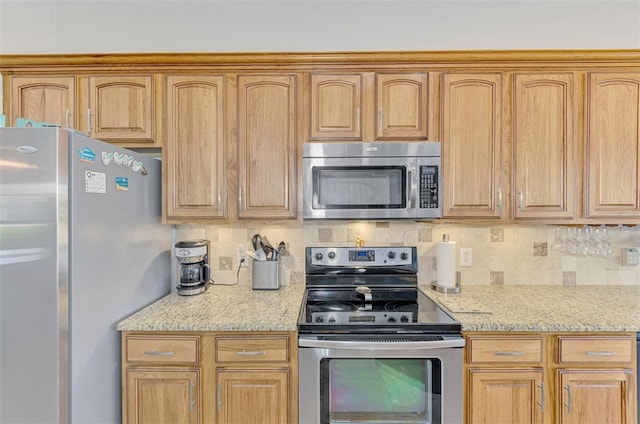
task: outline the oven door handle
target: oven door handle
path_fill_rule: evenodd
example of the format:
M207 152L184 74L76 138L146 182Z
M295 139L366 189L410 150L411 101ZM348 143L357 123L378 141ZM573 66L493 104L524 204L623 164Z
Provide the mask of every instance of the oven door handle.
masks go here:
M365 341L320 340L316 338L310 338L300 337L298 340L298 347L336 349L365 350L404 350L408 349L412 350L416 350L454 348L461 348L465 346L465 342L463 338L447 339L443 340L399 342L389 341L384 341L383 337L379 340L373 342Z

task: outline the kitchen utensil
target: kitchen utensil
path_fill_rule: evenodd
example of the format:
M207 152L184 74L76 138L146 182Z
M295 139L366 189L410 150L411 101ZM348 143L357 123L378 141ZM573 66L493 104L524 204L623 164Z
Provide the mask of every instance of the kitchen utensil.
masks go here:
M256 250L255 253L256 256L259 261L263 261L267 260L267 256L263 249L261 248L260 248Z
M251 251L247 250L249 251L246 251L246 255L248 256L254 260L260 260L258 256L255 252Z
M261 239L262 247L267 255L268 260L275 260L275 249L271 244L266 236L262 236Z
M286 251L286 245L284 241L282 241L278 244L277 253L277 258L280 258Z
M252 238L252 245L255 251L262 248L261 236L259 234L255 234Z

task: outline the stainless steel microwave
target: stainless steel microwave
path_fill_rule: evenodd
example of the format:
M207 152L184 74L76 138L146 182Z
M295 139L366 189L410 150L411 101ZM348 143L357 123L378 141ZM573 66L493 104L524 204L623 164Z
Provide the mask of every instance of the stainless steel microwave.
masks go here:
M303 148L303 218L309 219L389 220L394 219L432 219L442 217L441 197L442 189L441 149L440 142L377 142L371 143L349 142L328 142L324 143L304 143Z

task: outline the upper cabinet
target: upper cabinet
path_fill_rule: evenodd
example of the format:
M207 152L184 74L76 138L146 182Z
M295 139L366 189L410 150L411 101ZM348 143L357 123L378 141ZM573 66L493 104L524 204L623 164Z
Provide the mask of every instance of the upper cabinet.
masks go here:
M586 208L587 218L623 218L627 217L640 218L640 73L601 73L595 72L587 74L587 98L586 131L587 169Z
M503 198L502 130L501 125L503 76L499 73L478 74L474 73L448 73L442 75L442 101L441 105L442 129L443 197L443 217L448 218L500 218L504 215L506 202Z
M367 73L345 74L312 74L310 96L309 141L392 141L429 140L433 129L432 122L435 96L430 96L429 74L421 71L416 73Z
M238 76L237 99L237 143L230 143L237 146L238 176L237 198L238 202L238 218L295 218L297 210L296 193L296 172L298 152L297 144L298 100L297 80L299 76L292 74L278 74L268 75L254 74Z
M10 98L10 109L8 113L7 125L14 126L18 117L33 120L39 122L45 122L63 127L76 128L76 76L57 76L35 75L33 76L8 76L10 93L5 94Z
M577 217L575 196L579 193L574 177L578 148L577 135L575 131L580 109L576 93L576 76L572 73L515 73L512 80L512 111L511 122L513 157L513 218L517 219L528 218L572 219Z

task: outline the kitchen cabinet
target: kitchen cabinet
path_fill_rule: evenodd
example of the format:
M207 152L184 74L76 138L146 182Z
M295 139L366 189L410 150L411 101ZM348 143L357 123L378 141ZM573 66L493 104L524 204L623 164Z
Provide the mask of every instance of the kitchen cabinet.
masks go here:
M630 333L489 333L466 333L466 415L468 423L505 422L532 423L548 422L553 423L633 423L636 412L635 373L635 335Z
M443 204L443 218L485 218L496 219L508 216L507 203L503 197L505 193L503 182L508 181L508 175L503 175L504 170L509 168L503 165L502 148L502 114L503 76L499 73L443 73L441 77L442 97L440 111L442 122Z
M640 72L623 73L589 72L587 76L586 150L587 164L586 213L588 218L640 218Z
M263 423L280 424L297 422L297 354L292 345L298 340L293 334L267 334L249 333L247 334L220 334L216 337L215 346L216 370L215 374L217 393L217 423Z
M576 88L578 77L574 73L514 73L512 79L512 99L511 122L513 157L513 182L512 187L514 220L549 218L557 220L569 220L577 218L576 199L580 192L574 173L580 168L578 134L576 130L579 115L581 110Z
M226 160L225 135L225 75L170 75L166 77L166 113L167 137L162 157L166 167L163 187L165 191L165 212L168 219L176 218L191 219L203 218L212 219L226 217L226 178L225 174Z
M115 144L119 144L129 147L161 147L161 117L162 104L157 81L161 77L151 74L147 75L93 75L80 78L82 89L80 99L80 123L87 126L81 128L94 138Z
M430 140L435 127L433 123L436 97L430 90L428 72L402 73L364 72L366 73L338 74L312 73L311 78L309 117L310 132L309 141L395 141Z
M250 75L239 75L237 79L237 130L237 144L231 139L230 148L237 148L237 217L241 219L295 218L297 213L297 188L298 126L299 102L297 86L300 76L293 74L254 74Z
M77 78L73 75L58 76L42 75L33 75L23 76L8 76L8 85L10 92L6 94L10 97L7 125L14 126L18 117L76 129L77 117L77 101L76 97L77 87Z
M141 423L190 423L194 424L202 422L202 410L200 398L201 385L200 348L200 338L195 336L139 335L123 333L123 420L124 424Z

